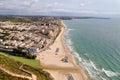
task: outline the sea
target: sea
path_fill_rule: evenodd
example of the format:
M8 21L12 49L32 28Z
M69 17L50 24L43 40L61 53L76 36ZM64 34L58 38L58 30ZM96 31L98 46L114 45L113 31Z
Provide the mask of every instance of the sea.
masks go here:
M81 19L63 20L63 21L66 27L65 40L66 43L71 52L72 56L76 59L77 63L83 67L86 71L92 80L120 80L120 18L113 18L109 19Z

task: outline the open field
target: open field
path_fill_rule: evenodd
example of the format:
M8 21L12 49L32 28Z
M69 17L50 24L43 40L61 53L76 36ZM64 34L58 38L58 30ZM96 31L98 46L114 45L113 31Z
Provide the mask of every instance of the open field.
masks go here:
M42 70L44 69L40 68L35 68L26 64L24 64L9 57L4 55L3 56L1 52L0 57L0 71L4 74L0 74L0 79L5 80L12 80L10 78L14 77L13 78L14 80L26 80L28 79L23 79L21 78L23 78L22 76L25 76L24 77L25 78L29 78L28 77L32 78L33 80L37 80L35 79L33 79L34 77L32 75L36 76L37 79L38 80L52 80L52 78L49 73L48 73ZM7 75L11 77L7 79L8 78L4 79L5 77L3 76L7 74ZM16 79L17 78L18 78L17 76L21 76L21 77L20 77L21 79ZM21 66L22 64L22 68Z
M13 56L6 53L0 52L0 54L7 56L15 60L23 63L36 68L40 68L40 62L38 60L30 59L22 58L24 57Z

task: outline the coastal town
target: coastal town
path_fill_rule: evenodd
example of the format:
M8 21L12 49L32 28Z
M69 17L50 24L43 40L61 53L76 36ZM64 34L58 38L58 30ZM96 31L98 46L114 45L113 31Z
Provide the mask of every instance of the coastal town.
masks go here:
M11 60L7 60L10 64L1 68L0 70L5 71L3 72L8 72L8 71L12 72L12 73L8 73L10 76L14 71L10 71L12 67L15 70L14 65L11 65L11 63L16 64L16 69L21 71L21 70L26 73L26 69L29 73L30 75L34 75L33 77L31 76L30 78L34 78L31 80L88 80L88 76L86 74L85 70L80 67L77 65L73 56L71 56L69 48L67 46L64 41L64 35L66 30L65 26L64 21L62 21L60 17L48 17L39 16L41 17L31 16L8 16L4 16L0 17L0 50L1 54L13 59L10 61ZM13 63L12 60L14 61L14 60L22 62L23 64L23 68L17 65L21 63ZM42 77L38 75L44 74L43 72L38 73L42 68L45 73L45 79L39 77ZM34 67L34 70L31 72L32 68L28 68L27 70L25 66L24 68L25 65L30 65L28 66ZM8 66L12 66L9 70L9 68L4 68ZM6 65L6 61L5 60L4 64L5 66ZM32 72L34 71L37 73L35 75L34 72ZM15 72L14 73L16 73L14 75L19 73ZM4 66L3 65L3 64L0 65ZM46 74L49 73L49 75ZM28 77L24 76L27 78L28 78ZM0 59L3 60L5 59Z
M9 51L13 52L18 51L22 53L22 52L25 53L32 55L37 54L35 53L39 53L44 50L50 45L52 44L59 33L60 31L60 19L51 17L42 17L37 19L39 20L36 22L20 22L4 21L0 21L0 50L3 51ZM34 18L28 18L29 21L33 19ZM23 17L22 18L23 20L27 19ZM22 54L17 54L18 56ZM13 53L14 55L16 54L14 53Z

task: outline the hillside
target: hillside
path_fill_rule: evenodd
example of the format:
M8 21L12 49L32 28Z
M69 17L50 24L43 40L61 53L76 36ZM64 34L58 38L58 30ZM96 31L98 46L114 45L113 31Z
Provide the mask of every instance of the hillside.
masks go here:
M31 78L33 80L52 80L52 79L49 74L50 73L48 73L44 71L40 68L34 68L25 64L20 63L22 62L15 61L15 60L1 54L0 55L0 73L3 73L1 74L0 75L0 80L12 80L10 79L15 80L29 80ZM32 78L34 77L37 79Z
M0 71L0 80L30 80L28 79L22 78L9 75L9 74L1 70Z

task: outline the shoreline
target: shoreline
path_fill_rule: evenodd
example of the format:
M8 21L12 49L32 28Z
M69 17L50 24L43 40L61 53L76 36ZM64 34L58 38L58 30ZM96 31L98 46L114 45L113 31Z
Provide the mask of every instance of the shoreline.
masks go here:
M65 45L64 36L66 30L65 25L63 22L64 21L61 21L62 25L61 31L52 45L50 45L49 49L46 50L42 52L37 55L37 60L39 60L41 64L45 71L49 72L54 79L55 80L67 80L67 75L69 75L69 74L73 76L74 80L89 80L88 76L86 72L82 67L78 65L74 58L70 53L70 51L66 44ZM68 57L68 61L67 63L60 60L65 57L66 56ZM59 50L56 55L56 52L55 52L58 47L59 49Z

